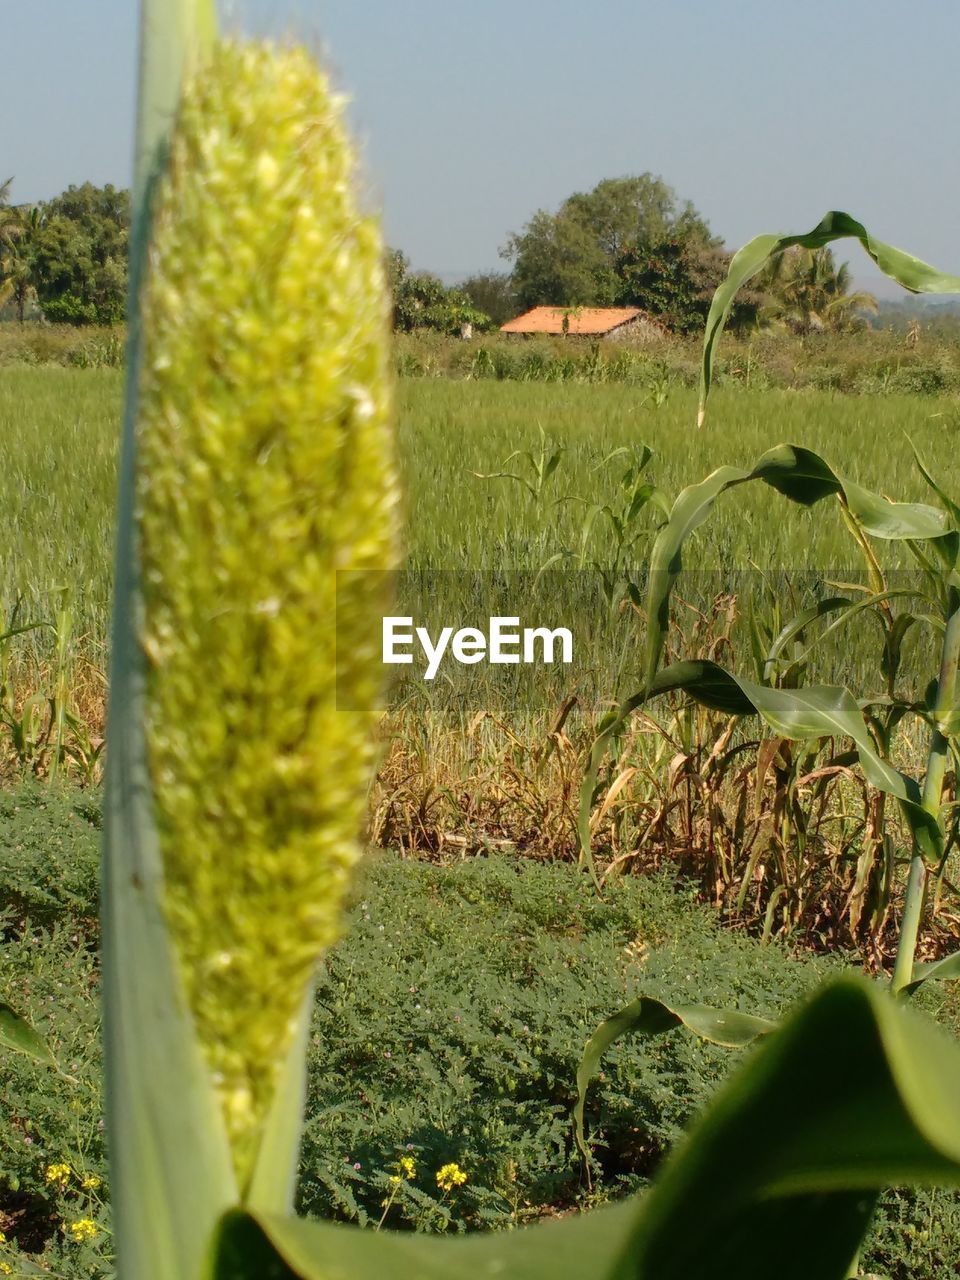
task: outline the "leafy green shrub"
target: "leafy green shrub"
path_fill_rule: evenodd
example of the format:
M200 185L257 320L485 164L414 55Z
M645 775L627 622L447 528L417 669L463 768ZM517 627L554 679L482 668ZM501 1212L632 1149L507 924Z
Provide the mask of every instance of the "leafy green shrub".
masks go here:
M640 989L666 1000L701 999L771 1016L816 984L834 962L802 961L719 929L714 915L662 876L617 881L601 900L570 866L492 858L439 867L383 855L370 861L356 892L348 933L327 960L318 988L310 1048L308 1118L301 1162L301 1207L312 1214L377 1224L387 1208L384 1228L452 1231L513 1225L557 1209L612 1198L644 1184L666 1148L741 1056L680 1034L649 1041L625 1039L610 1050L588 1100L587 1119L595 1164L592 1196L572 1145L570 1119L576 1066L586 1038L599 1021ZM0 1056L0 1088L6 1103L0 1130L0 1228L9 1238L3 1260L27 1254L70 1280L110 1275L106 1186L83 1188L83 1178L106 1181L101 1114L97 973L86 930L96 898L99 810L96 795L31 787L0 796L0 906L32 925L15 929L0 952L0 997L25 1010L53 1047L65 1077L12 1055ZM897 1280L932 1280L960 1265L960 1201L946 1192L888 1194L866 1263ZM920 998L944 1020L960 1021L947 986ZM437 1173L453 1163L467 1179L438 1186ZM75 1241L69 1225L88 1218L97 1235ZM61 1163L71 1168L63 1186L46 1171Z
M950 383L948 371L940 364L923 362L898 368L890 377L886 390L899 394L922 395L934 395L942 393L949 388Z
M555 1208L582 1204L587 1197L583 1168L572 1144L570 1121L576 1068L585 1038L599 1021L638 989L668 998L742 1004L773 1015L819 981L828 966L820 960L797 964L782 952L718 930L714 916L659 877L626 880L599 901L581 875L565 866L483 859L445 868L386 859L373 863L347 935L329 959L318 991L301 1178L301 1208L308 1213L377 1222L400 1159L413 1157L419 1174L403 1184L390 1206L388 1226L462 1230L515 1224ZM688 1037L674 1036L655 1042L626 1041L611 1052L588 1111L602 1199L642 1186L664 1152L737 1057ZM447 1196L438 1195L436 1172L451 1161L468 1173L468 1183Z
M43 306L44 319L53 324L69 324L78 326L104 322L94 303L84 301L71 294L65 294L45 302Z
M0 999L25 1011L50 1046L61 1068L58 1072L16 1054L0 1053L0 1088L4 1101L0 1138L0 1229L7 1240L0 1245L0 1259L10 1265L24 1255L41 1260L57 1275L75 1278L111 1275L106 1153L103 1130L99 1000L96 958L88 948L79 922L66 917L48 930L33 928L8 938L0 950ZM57 828L50 821L47 834L55 841ZM96 850L95 836L87 837L91 852Z
M0 792L0 909L4 911L7 936L37 929L50 929L63 923L79 931L85 940L97 937L97 918L100 813L98 804L88 793L66 792L37 784L26 784L12 792Z

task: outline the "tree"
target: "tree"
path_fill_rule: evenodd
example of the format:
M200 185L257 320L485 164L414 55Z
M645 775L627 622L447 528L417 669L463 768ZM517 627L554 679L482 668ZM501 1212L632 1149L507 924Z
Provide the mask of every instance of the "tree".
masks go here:
M512 234L500 254L513 263L513 281L519 305L524 308L542 304L560 305L612 305L621 293L617 267L618 261L629 245L641 251L666 238L715 244L706 222L689 202L680 202L673 189L649 172L638 176L603 180L589 193L575 193L565 200L556 214L538 210L522 232Z
M79 187L71 187L44 207L45 224L35 239L33 254L33 283L44 316L50 320L77 324L90 323L112 324L124 319L127 279L127 249L129 230L129 193L109 186L100 189L87 182Z
M486 272L471 276L461 283L460 290L477 310L485 314L495 326L499 326L517 315L519 308L511 277L507 272Z
M522 310L541 304L564 306L602 305L611 303L616 291L616 281L609 262L588 230L562 211L555 216L540 210L533 216L522 235L511 237L502 255L514 260L512 279L518 303Z
M34 292L35 247L45 221L41 207L35 206L29 209L18 211L17 216L6 221L0 228L0 306L12 300L15 305L19 322L24 323L27 303Z
M714 292L726 276L731 255L716 245L699 239L684 239L670 237L655 242L647 247L629 245L619 254L617 271L621 284L617 301L622 305L637 306L657 317L672 331L684 334L698 332L704 328ZM730 327L740 329L756 325L763 298L763 294L745 289L738 294L729 322Z
M10 207L9 200L13 179L9 178L0 184L0 235L6 227L16 218L15 210Z
M410 262L406 255L400 250L386 247L384 251L384 267L387 285L391 295L395 295L399 287L409 270Z
M450 334L460 334L466 326L482 330L490 327L490 317L472 305L471 300L461 289L446 287L440 279L428 272L410 273L408 260L400 251L388 250L386 256L387 277L393 294L393 328L406 333L418 329L429 329Z
M836 266L833 251L827 247L813 250L794 245L774 259L759 278L760 286L770 295L766 315L801 335L817 332L843 332L862 327L864 322L858 313L865 311L876 313L879 305L873 295L863 291L851 292L851 273L847 262Z

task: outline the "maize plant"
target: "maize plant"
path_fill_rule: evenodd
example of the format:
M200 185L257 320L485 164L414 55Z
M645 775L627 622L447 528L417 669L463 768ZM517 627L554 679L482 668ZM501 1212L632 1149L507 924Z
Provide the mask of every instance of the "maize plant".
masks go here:
M612 1277L768 1276L772 1257L784 1277L841 1276L859 1240L876 1186L901 1179L960 1182L960 1116L953 1097L960 1052L936 1030L865 984L844 981L825 992L766 1042L667 1166L651 1195L569 1221L505 1235L441 1241L297 1220L291 1213L303 1098L304 1048L314 969L339 930L341 898L357 853L379 676L369 612L396 553L396 510L381 243L352 196L352 159L336 96L304 50L219 39L212 8L203 0L145 2L127 393L120 483L103 880L104 983L109 1145L118 1274L123 1280L232 1280L487 1276Z
M633 712L661 693L680 692L699 704L732 717L758 716L780 741L812 742L837 737L852 740L862 773L880 801L877 837L885 843L882 801L889 796L898 803L913 844L891 985L894 994L910 994L927 980L960 978L960 953L931 964L915 963L918 934L929 878L942 876L957 835L955 808L943 795L947 765L960 763L960 506L945 494L917 453L917 468L940 504L895 503L835 473L819 455L798 446L780 445L764 454L752 468L723 467L678 495L651 549L645 608L644 686L612 712L594 744L581 793L580 847L591 869L590 816L599 765ZM858 598L831 596L787 622L771 647L758 682L728 671L713 661L680 661L661 668L669 624L672 589L682 570L686 539L706 520L721 494L757 479L805 508L833 497L866 562L870 588ZM759 236L736 255L712 305L705 338L698 425L704 424L715 346L738 288L769 260L794 244L813 249L843 236L857 237L883 271L914 291L960 292L960 281L872 238L863 226L844 213L830 213L812 232L797 236ZM773 682L785 646L825 619L830 633L866 609L878 610L884 635L883 690L857 700L847 688L822 686L780 688ZM601 1024L587 1045L579 1073L575 1121L578 1146L588 1158L584 1127L585 1091L605 1049L623 1033L657 1034L683 1024L705 1039L735 1047L770 1033L772 1027L744 1014L693 1007L675 1010L642 996ZM906 633L925 624L940 638L940 664L921 703L898 693L897 681ZM907 717L917 717L928 728L929 749L925 773L919 781L896 770L890 759L893 736ZM919 564L919 587L891 590L872 546L873 539L904 543ZM905 597L921 602L895 615L890 603ZM869 872L863 861L877 850L867 845L858 868L858 884Z

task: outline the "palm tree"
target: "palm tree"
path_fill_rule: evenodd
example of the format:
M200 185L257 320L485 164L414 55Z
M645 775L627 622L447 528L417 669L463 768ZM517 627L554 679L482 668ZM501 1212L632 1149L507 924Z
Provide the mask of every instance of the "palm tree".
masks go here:
M0 234L2 234L5 228L16 219L16 211L8 204L13 181L12 176L0 184Z
M768 314L800 335L816 332L843 332L859 326L859 312L877 313L877 300L865 291L850 292L852 280L848 263L837 266L831 249L808 250L795 245L778 256L761 276L760 286L769 297Z
M11 210L12 216L4 218L5 208L0 204L0 308L12 299L15 304L19 323L24 323L26 305L33 291L34 255L37 238L44 224L44 217L39 207L35 206L27 210ZM0 197L9 187L9 181L0 187Z

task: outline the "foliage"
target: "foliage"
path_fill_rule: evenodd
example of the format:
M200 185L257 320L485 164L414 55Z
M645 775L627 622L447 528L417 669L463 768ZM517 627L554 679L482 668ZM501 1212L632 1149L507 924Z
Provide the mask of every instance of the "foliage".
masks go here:
M701 980L713 992L749 989L770 1010L815 979L819 967L794 966L778 952L762 952L718 931L708 916L689 907L662 878L623 883L602 904L566 869L485 859L446 869L386 860L374 865L345 939L333 953L318 991L318 1015L303 1160L302 1204L309 1211L375 1221L384 1186L376 1175L413 1145L417 1160L432 1168L455 1159L471 1176L462 1200L432 1222L415 1198L396 1206L392 1223L459 1229L519 1223L582 1198L578 1157L573 1150L569 1122L575 1066L586 1026L644 972L657 989L676 997ZM637 1187L680 1131L691 1105L699 1106L730 1058L678 1038L649 1052L635 1044L613 1063L595 1099L598 1172L605 1189ZM342 1098L344 1076L358 1083L357 1101Z
M955 719L957 653L960 646L960 600L955 579L957 509L917 457L918 470L940 501L943 511L924 504L892 503L837 475L812 451L781 445L764 454L752 469L719 468L698 485L688 487L677 498L651 549L647 591L644 681L639 693L622 700L595 744L583 786L579 827L582 855L590 862L591 818L598 764L632 712L660 693L680 689L709 708L731 716L759 714L775 739L825 742L837 736L853 741L865 780L879 792L877 815L866 823L855 897L885 864L881 911L890 905L892 845L882 799L895 796L910 834L913 856L894 977L898 989L910 983L925 879L931 870L942 876L950 848L956 841L956 819L949 797L943 795L946 766L958 753ZM868 569L869 591L822 601L788 621L776 643L759 663L759 683L730 673L713 662L684 661L661 668L670 616L670 596L683 564L682 553L687 537L707 519L721 493L759 479L797 503L808 507L834 495ZM824 624L826 635L865 609L875 610L884 640L878 673L883 689L864 689L859 705L846 688L805 684L803 662L784 663L780 644ZM904 636L923 622L942 633L942 653L922 703L898 690ZM929 726L930 751L921 783L891 766L894 739L904 719L917 714ZM903 541L920 562L919 583L905 590L889 589L872 546L872 539ZM921 612L900 605L903 596L922 599Z
M401 332L430 330L458 336L466 325L480 331L490 327L490 317L473 305L471 298L461 289L445 286L437 277L427 273L410 273L404 256L395 253L392 257L389 275L392 283L394 328Z
M702 332L714 292L724 277L731 256L715 245L699 240L672 237L645 245L634 244L624 247L617 264L620 288L617 300L619 304L637 306L655 315L674 332L685 334ZM739 296L731 317L731 327L736 331L756 326L762 299L756 292L749 296Z
M638 176L604 180L588 193L574 193L563 202L555 215L539 209L521 233L511 234L501 255L513 263L512 279L519 306L524 309L540 304L604 306L614 305L622 290L617 266L627 249L641 251L668 237L710 244L711 238L708 226L689 201L681 203L673 189L649 172Z
M92 797L28 787L3 795L0 816L0 917L6 926L0 954L0 997L29 1011L31 1020L48 1041L60 1066L58 1071L8 1053L0 1055L0 1084L5 1102L0 1142L0 1259L17 1268L13 1274L35 1274L18 1268L34 1260L70 1277L105 1276L110 1272L109 1198L103 1128L96 942L99 808Z
M836 264L832 249L826 246L814 249L793 245L771 259L758 278L758 287L769 296L765 316L780 322L799 335L826 331L836 334L865 327L864 313L877 313L877 299L865 291L851 292L851 273L847 263Z
M0 323L0 368L12 366L74 366L80 368L122 367L124 360L124 331L122 326L89 326L55 325L44 322L36 323L27 320L24 324L5 322Z
M29 278L45 318L52 323L85 324L114 324L124 319L127 282L126 260L130 217L130 194L108 185L100 189L87 182L79 187L74 186L42 207L42 222L30 235Z
M8 931L19 934L40 929L49 931L66 920L82 941L95 942L99 933L96 918L99 872L99 850L100 814L96 796L78 792L69 793L44 786L28 786L0 793L0 904Z
M24 323L28 304L35 297L36 259L38 241L45 224L45 213L41 207L37 206L27 210L19 210L0 226L0 308L6 301L12 301L20 324Z
M391 857L372 858L356 891L347 934L329 957L318 991L310 1039L307 1126L301 1161L300 1207L309 1214L378 1223L400 1160L412 1155L417 1173L396 1193L383 1229L445 1231L521 1225L559 1208L595 1203L643 1186L663 1155L739 1058L687 1038L625 1042L609 1051L587 1106L594 1157L594 1190L586 1192L569 1125L577 1058L590 1026L641 986L667 1000L689 1000L694 992L717 1004L736 1002L774 1017L835 966L823 960L797 962L776 946L762 948L718 927L716 919L663 876L624 879L598 901L572 867L491 858L440 867ZM0 1128L0 1227L8 1236L7 1257L41 1259L72 1280L109 1274L111 1253L100 1095L96 967L86 931L96 909L97 795L28 787L10 795L1 823L7 847L19 855L0 881L0 908L39 874L46 848L61 849L92 874L54 904L38 896L45 922L11 932L0 956L0 995L15 995L35 1014L76 1083L8 1057L0 1061L1 1086L13 1105ZM960 1220L955 1196L940 1192L889 1195L878 1225L872 1265L898 1279L935 1277L960 1263L951 1226ZM98 1237L81 1249L59 1226L90 1215L99 1225ZM445 1196L436 1185L436 1172L454 1160L468 1180ZM63 1189L46 1181L46 1168L59 1162L74 1170ZM84 1192L81 1179L92 1174L105 1182L94 1195ZM945 1005L940 1015L954 1020L958 1011Z
M498 272L485 272L470 276L460 283L459 289L469 300L476 310L486 315L494 326L500 326L518 314L518 306L511 277L508 273Z

